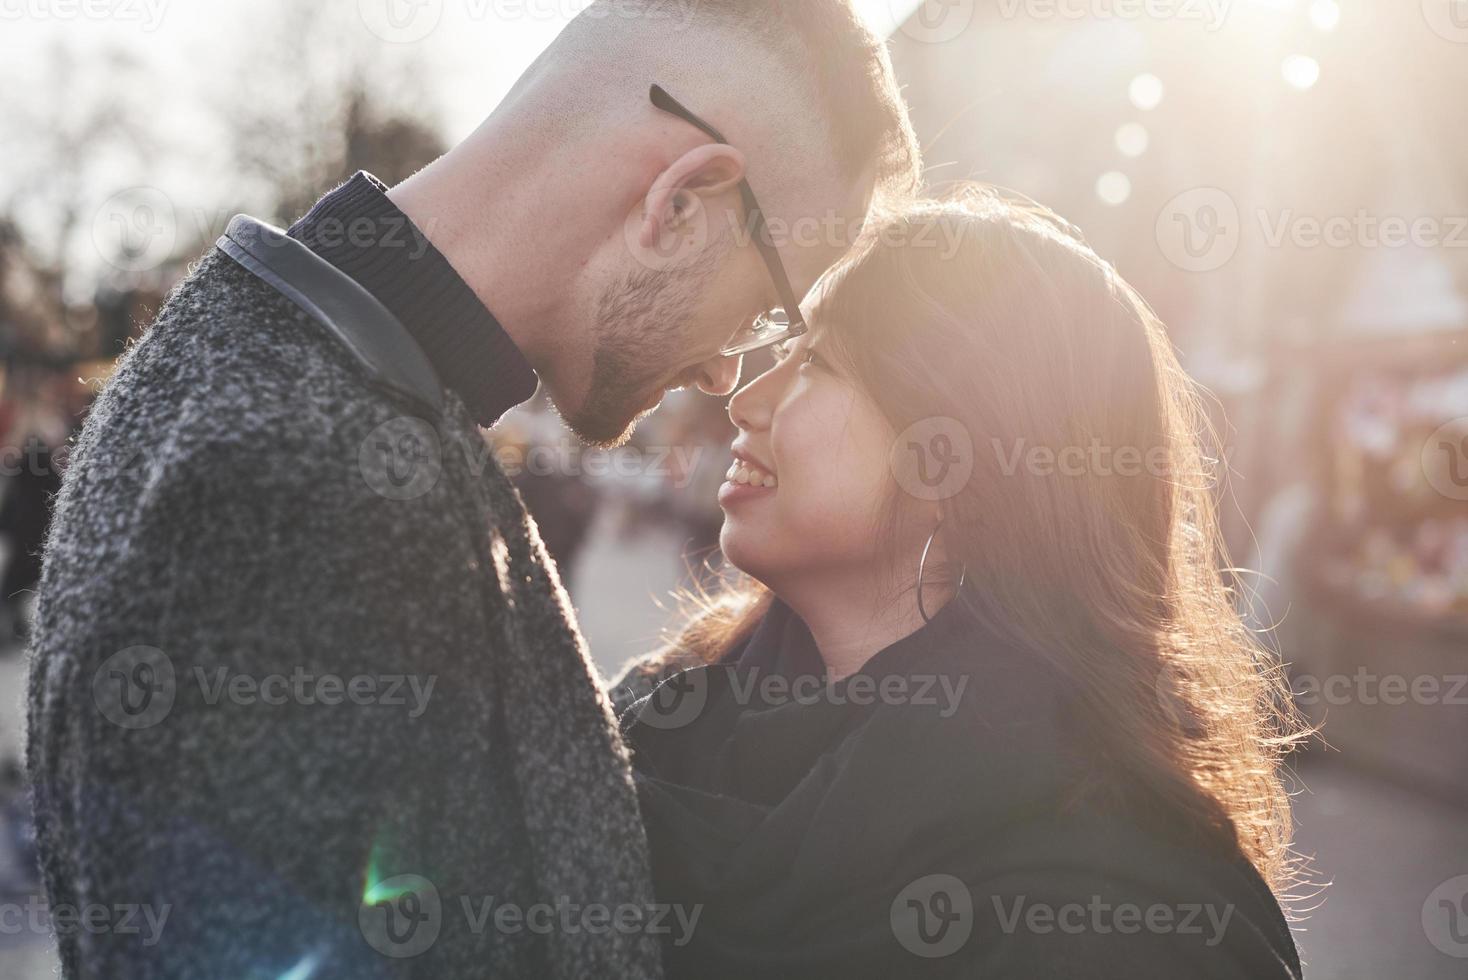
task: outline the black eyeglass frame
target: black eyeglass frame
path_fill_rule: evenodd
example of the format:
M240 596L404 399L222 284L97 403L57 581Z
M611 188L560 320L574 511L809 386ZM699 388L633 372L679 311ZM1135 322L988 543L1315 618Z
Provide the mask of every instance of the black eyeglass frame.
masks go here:
M726 357L734 357L756 352L803 336L809 331L786 269L770 236L762 210L747 179L741 179L739 188L753 240L771 276L788 322L784 329L767 337L758 337L743 343L735 342L719 352ZM653 106L696 127L720 144L732 146L719 130L688 109L659 85L653 84L649 90ZM777 321L769 321L773 327Z

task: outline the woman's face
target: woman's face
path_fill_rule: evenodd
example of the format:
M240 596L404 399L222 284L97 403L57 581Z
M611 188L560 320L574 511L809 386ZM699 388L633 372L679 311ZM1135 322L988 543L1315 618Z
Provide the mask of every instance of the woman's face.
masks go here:
M823 352L819 329L785 349L778 363L731 399L729 414L740 431L733 447L736 461L718 497L727 517L721 536L722 552L731 563L775 590L820 575L874 567L878 559L878 532L895 482L887 463L893 432L873 401Z

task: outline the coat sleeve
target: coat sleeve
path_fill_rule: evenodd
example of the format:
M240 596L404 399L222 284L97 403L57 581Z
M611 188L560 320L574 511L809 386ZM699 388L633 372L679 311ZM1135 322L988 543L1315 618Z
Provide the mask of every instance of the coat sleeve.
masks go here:
M516 899L524 862L514 787L490 752L496 726L492 576L468 546L446 486L410 503L365 492L353 457L334 438L291 448L253 442L249 434L171 453L111 478L82 461L62 498L42 590L30 699L31 769L40 848L53 907L108 910L116 918L100 929L56 923L68 977L476 977L495 974L513 939L486 928L473 935L454 904L461 893ZM416 956L382 944L384 899L408 893L429 923ZM461 585L437 589L444 576Z

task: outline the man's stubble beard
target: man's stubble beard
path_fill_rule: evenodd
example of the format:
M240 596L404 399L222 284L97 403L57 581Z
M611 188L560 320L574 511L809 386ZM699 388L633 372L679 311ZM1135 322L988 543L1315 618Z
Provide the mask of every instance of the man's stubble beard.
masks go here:
M599 448L617 448L627 443L641 418L645 404L657 390L678 380L670 374L695 341L683 335L688 316L695 308L718 267L723 250L710 247L693 263L677 271L659 272L643 270L627 274L620 282L607 288L599 299L594 328L593 374L587 396L578 410L562 413L564 421L584 442Z

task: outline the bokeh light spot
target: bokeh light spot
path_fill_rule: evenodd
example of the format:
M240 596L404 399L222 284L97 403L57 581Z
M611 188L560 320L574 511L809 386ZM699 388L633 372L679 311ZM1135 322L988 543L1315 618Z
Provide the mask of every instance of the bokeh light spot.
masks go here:
M1133 105L1140 110L1147 111L1155 109L1161 102L1165 93L1165 87L1161 79L1153 74L1145 73L1135 77L1129 85L1129 96Z
M1132 187L1130 179L1124 174L1118 171L1109 171L1098 178L1096 185L1096 193L1103 203L1112 206L1118 206L1126 202L1131 197Z
M1139 123L1132 122L1124 124L1118 128L1115 134L1115 142L1118 149L1124 156L1133 158L1138 157L1146 152L1150 144L1150 135L1146 127Z
M1305 55L1296 54L1286 58L1282 65L1282 73L1285 80L1291 86L1301 90L1306 90L1314 86L1319 80L1321 71L1319 63L1315 59Z
M1341 9L1336 0L1315 0L1309 9L1309 17L1314 27L1323 32L1333 32L1339 24L1341 16Z

